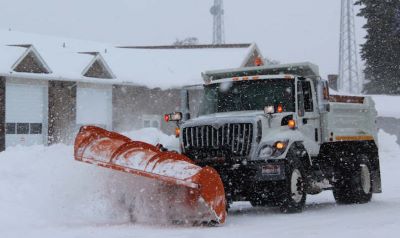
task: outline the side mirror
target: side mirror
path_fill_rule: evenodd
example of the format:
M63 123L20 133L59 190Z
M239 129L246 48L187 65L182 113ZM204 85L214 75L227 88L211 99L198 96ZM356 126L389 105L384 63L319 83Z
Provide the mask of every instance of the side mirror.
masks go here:
M279 104L275 106L265 106L264 109L264 115L267 116L277 113L282 113L283 111L283 106L280 104Z
M164 120L167 122L175 121L178 122L182 120L183 116L181 112L176 112L169 114L165 114L164 116Z
M264 114L267 115L265 116L270 115L275 113L275 109L274 106L265 106L264 109Z

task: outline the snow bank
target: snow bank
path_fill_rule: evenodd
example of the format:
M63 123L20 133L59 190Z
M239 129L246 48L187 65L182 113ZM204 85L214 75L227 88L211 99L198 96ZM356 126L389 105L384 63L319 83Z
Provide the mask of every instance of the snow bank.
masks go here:
M126 223L133 219L144 220L149 216L149 211L141 209L137 206L145 206L144 202L138 194L142 193L145 198L146 192L151 193L156 191L146 191L137 187L157 188L150 180L141 178L132 179L132 175L112 171L87 164L76 162L73 158L73 146L58 145L48 147L41 146L23 147L19 146L10 148L0 154L0 238L4 230L34 227L53 226L72 224L100 224L104 223L111 224ZM166 136L160 132L152 129L144 129L137 132L132 132L136 140L144 140L148 142L162 142L169 145L174 145L176 138ZM137 208L136 212L131 210Z
M175 136L171 135L167 135L163 133L158 129L154 128L143 128L145 129L135 130L130 132L126 132L122 133L124 135L134 140L141 141L154 145L158 144L162 144L165 147L171 150L175 150L178 151L179 146L179 142L177 138Z
M17 147L11 148L0 154L0 184L1 189L0 198L0 227L40 226L68 222L98 222L107 215L111 207L105 203L107 194L102 183L104 181L99 181L106 172L93 167L78 163L73 160L73 151L71 146L59 145L48 147L39 146L25 147Z
M375 103L376 108L378 112L378 116L385 117L387 117L400 118L400 106L396 106L396 105L400 105L400 96L379 95L371 95Z
M148 201L138 200L128 200L140 193L157 192L157 187L151 191L137 190L139 184L145 181L132 180L132 175L119 173L73 161L72 147L63 145L47 147L40 146L11 148L5 152L0 153L0 237L131 237L188 237L194 235L200 237L237 237L265 235L267 229L268 236L289 237L397 237L397 231L400 224L400 186L398 182L398 169L400 165L400 147L395 143L396 137L380 131L379 136L382 177L384 193L374 196L372 203L360 205L337 206L330 191L317 196L310 196L305 211L301 214L285 215L276 210L268 208L251 208L249 204L239 203L233 206L228 218L227 224L220 228L183 228L177 229L173 227L132 225L129 210L132 204L147 206L157 202L151 196ZM149 142L176 143L176 139L153 134L158 132L145 130L129 133L138 138L147 138ZM151 210L137 209L135 218L145 218L151 215ZM161 209L152 214L160 214Z

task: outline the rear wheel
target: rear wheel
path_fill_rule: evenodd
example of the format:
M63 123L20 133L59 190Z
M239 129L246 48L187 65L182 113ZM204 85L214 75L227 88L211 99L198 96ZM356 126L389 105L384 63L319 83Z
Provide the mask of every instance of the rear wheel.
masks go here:
M347 169L343 169L342 175L335 184L333 191L334 196L337 203L344 204L362 203L366 203L370 201L372 197L372 191L371 168L369 161L363 161L358 163L353 166L354 168Z

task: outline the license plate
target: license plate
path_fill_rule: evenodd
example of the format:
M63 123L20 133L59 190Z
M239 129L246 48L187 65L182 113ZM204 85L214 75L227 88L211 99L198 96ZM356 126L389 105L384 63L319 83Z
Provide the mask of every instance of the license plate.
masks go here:
M281 173L281 166L279 165L266 165L262 166L262 174L269 175L280 175Z

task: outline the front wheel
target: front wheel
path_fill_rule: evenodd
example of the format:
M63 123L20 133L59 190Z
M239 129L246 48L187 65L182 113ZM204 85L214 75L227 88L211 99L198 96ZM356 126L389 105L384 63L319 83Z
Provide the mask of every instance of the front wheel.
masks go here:
M284 182L284 189L280 207L281 212L286 213L290 213L301 212L305 206L306 196L305 175L305 171L302 164L299 160L295 159L289 161L286 169L286 179Z

